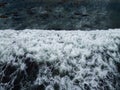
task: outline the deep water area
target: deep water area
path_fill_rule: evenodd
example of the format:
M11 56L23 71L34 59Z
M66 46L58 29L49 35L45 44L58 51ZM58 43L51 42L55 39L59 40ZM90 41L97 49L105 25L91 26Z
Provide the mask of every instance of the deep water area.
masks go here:
M99 29L99 30L103 29L116 28L120 28L120 1L118 0L0 0L0 29L14 29L18 30L29 29L45 29L50 30L54 29L55 30L88 30Z

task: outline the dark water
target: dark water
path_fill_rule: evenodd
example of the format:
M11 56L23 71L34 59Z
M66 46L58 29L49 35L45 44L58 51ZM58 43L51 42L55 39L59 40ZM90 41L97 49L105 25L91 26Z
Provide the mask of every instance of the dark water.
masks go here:
M120 1L117 2L113 1L115 2L110 2L108 6L110 16L110 20L111 28L120 28Z
M56 2L54 3L49 0L49 2L45 2L38 0L0 0L0 29L18 29L16 30L23 29L51 29L60 30L64 29L71 30L81 29L83 30L100 29L119 28L120 28L120 1L114 0L91 0L84 0L77 3L72 0L67 1L63 0L62 2Z

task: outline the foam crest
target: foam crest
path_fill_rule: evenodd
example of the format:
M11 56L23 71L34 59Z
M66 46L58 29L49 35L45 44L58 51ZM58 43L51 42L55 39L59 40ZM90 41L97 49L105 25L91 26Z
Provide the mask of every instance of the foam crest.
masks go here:
M16 31L12 30L0 31L0 89L3 90L9 89L10 90L29 90L27 89L36 90L113 90L120 89L120 69L119 71L120 65L120 33L119 29L114 29L116 30L100 31L89 31L91 32L85 31L47 31L39 30L41 31L36 30L32 30Z

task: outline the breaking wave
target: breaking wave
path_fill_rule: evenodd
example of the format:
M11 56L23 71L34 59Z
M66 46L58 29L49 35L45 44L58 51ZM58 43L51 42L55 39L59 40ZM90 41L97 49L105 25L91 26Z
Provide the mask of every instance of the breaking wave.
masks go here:
M0 31L0 90L119 90L120 88L120 30L115 29L117 30L99 31L89 31L91 32L83 31L44 31L40 30L40 31L35 30L13 31L15 30Z

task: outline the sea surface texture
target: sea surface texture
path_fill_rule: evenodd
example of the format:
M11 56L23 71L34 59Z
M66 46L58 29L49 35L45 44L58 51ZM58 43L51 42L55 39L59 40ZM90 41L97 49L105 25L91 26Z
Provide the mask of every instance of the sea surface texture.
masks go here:
M7 31L1 30L0 33L0 90L120 90L120 30L116 29L112 30L111 29L106 31L105 30L97 31L99 30L93 31L59 31L29 30L20 31L10 30L5 30Z
M58 30L80 30L78 29L84 30L103 29L116 28L120 28L120 0L0 0L0 29L14 29L18 30L25 29L46 29L53 30L51 29Z

